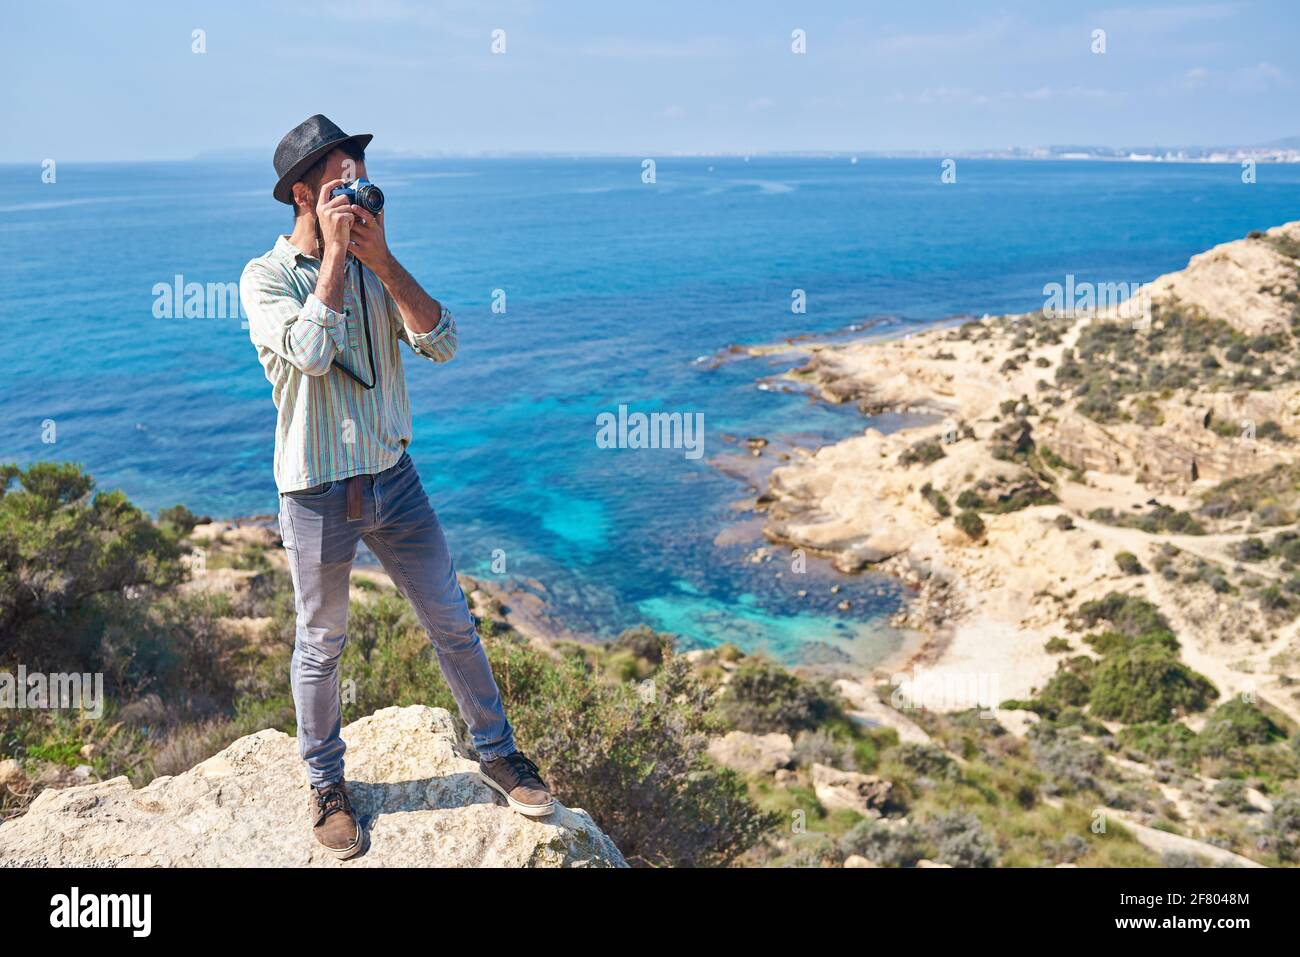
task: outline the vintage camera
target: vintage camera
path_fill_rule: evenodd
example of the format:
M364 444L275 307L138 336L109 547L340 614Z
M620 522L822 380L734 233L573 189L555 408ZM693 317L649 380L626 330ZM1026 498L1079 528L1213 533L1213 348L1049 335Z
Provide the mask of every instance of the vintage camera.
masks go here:
M347 196L351 204L358 205L376 215L384 208L384 196L382 191L376 186L363 178L359 178L332 190L331 197L343 195Z

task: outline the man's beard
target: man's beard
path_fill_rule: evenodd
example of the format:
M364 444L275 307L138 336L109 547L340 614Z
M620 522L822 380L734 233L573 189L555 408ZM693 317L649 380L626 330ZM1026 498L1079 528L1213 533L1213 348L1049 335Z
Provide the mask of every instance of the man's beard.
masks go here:
M316 191L312 189L311 194L311 207L313 211L313 225L316 243L317 243L317 258L323 258L324 248L323 234L319 224L319 216L315 214L318 195Z

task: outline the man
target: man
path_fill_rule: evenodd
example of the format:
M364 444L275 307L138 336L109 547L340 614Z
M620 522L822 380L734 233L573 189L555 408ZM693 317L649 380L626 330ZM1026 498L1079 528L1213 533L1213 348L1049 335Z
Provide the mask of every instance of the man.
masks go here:
M443 534L406 449L412 437L409 403L398 344L402 340L416 355L435 364L451 360L457 348L455 320L398 262L386 244L384 217L332 191L366 175L364 151L372 136L347 134L319 113L288 132L275 151L275 199L294 207L294 231L244 268L240 296L277 411L274 471L280 498L279 522L296 596L296 637L290 670L300 753L309 771L314 839L336 858L347 859L362 850L363 838L344 780L344 744L341 739L338 663L346 641L350 573L359 540L366 543L413 606L433 642L444 674L480 757L480 776L518 811L534 817L550 813L553 803L536 765L517 749L495 681L456 576Z

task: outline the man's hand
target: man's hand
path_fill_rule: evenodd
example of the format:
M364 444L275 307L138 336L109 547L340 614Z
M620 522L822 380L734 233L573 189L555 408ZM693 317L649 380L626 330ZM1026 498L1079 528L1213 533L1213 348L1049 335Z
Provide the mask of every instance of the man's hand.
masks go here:
M317 221L323 247L321 251L321 268L317 278L315 293L319 300L335 312L343 309L344 282L350 236L356 218L346 196L331 197L330 192L336 187L344 184L344 179L334 179L322 185L318 196L316 209Z
M414 334L430 333L438 326L441 316L441 304L428 295L394 257L387 245L383 211L374 214L362 207L353 205L349 208L353 218L349 251L377 276L396 302L404 324Z
M347 181L341 179L334 179L322 185L318 197L316 210L318 223L325 248L322 253L329 251L348 251L350 235L356 217L353 212L360 207L351 206L346 196L331 197L330 192Z
M351 241L349 250L368 267L377 274L384 273L392 258L387 245L384 223L384 211L374 214L360 206L349 206L353 219L350 236Z

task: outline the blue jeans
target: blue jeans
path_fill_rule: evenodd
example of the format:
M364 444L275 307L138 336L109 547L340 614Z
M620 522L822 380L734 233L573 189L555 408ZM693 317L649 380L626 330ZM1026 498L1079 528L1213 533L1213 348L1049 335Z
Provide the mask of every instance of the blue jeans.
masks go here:
M343 780L344 768L338 664L346 642L350 575L358 541L364 541L383 565L400 592L410 601L436 649L440 667L480 755L490 759L514 752L513 731L454 570L443 532L407 453L394 466L373 476L363 476L362 519L348 521L345 483L341 481L281 495L279 523L293 581L296 600L296 636L291 665L291 683L297 718L299 750L308 767L311 784L317 787Z

